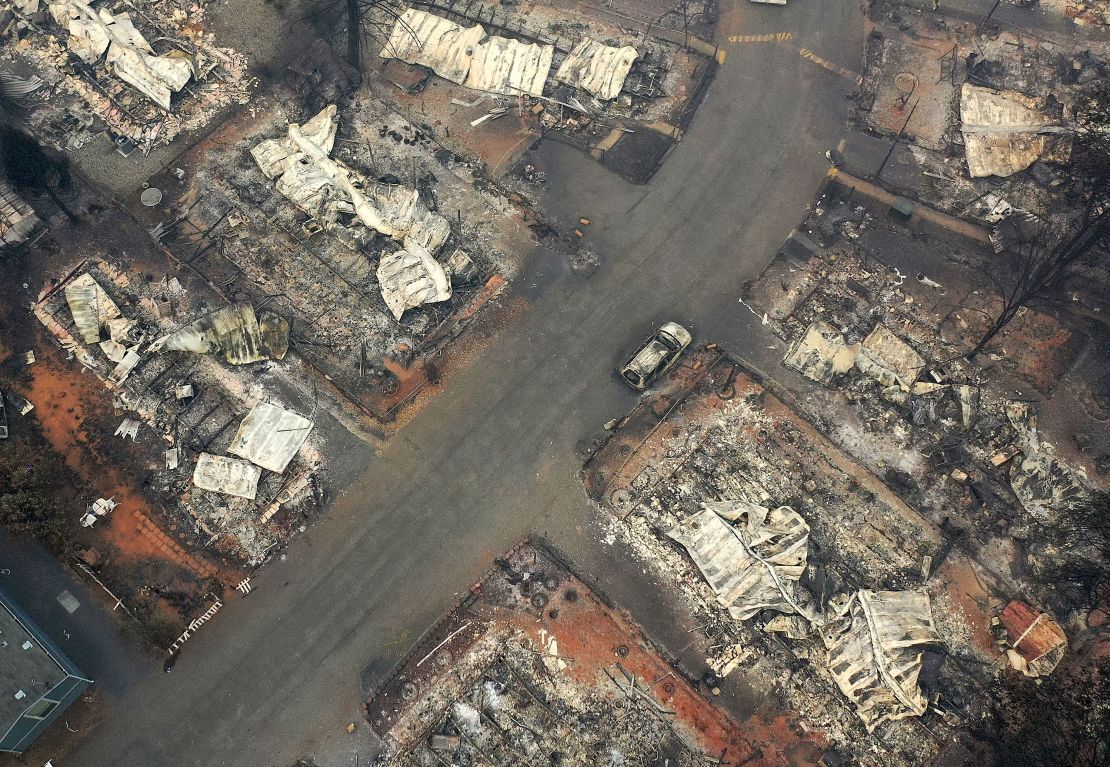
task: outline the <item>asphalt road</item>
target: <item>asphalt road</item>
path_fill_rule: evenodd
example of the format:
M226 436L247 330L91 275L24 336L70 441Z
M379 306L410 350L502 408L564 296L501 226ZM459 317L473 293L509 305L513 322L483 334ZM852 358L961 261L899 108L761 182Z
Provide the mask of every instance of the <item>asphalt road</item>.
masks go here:
M171 675L155 674L132 688L113 716L59 766L288 765L300 756L315 755L319 764L352 765L357 750L364 765L371 740L364 731L348 736L341 727L357 718L365 684L380 677L434 619L505 549L529 531L542 531L569 553L648 626L667 626L639 575L598 541L594 515L581 487L576 443L633 406L636 398L611 375L619 356L663 320L687 323L699 341L713 340L753 356L769 342L737 298L741 282L758 274L805 210L826 169L823 153L844 135L849 80L798 55L799 45L846 69L857 70L862 55L863 19L856 0L795 1L785 8L722 0L720 35L792 31L793 42L728 46L727 57L683 142L648 187L632 187L575 151L551 143L537 159L548 173L551 211L564 222L590 216L590 245L603 256L602 268L588 281L569 273L563 258L542 249L511 289L528 306L379 454L367 457L367 471L336 502L327 519L264 570L249 598L232 598L210 627L197 633Z

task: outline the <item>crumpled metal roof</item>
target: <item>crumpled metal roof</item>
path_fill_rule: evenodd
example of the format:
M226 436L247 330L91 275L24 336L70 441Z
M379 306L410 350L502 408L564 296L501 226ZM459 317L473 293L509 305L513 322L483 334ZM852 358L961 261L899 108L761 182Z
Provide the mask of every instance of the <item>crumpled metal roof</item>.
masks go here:
M828 385L836 375L846 373L854 367L886 387L896 386L903 391L910 391L925 366L925 361L917 351L880 322L860 344L846 344L842 334L826 322L818 320L812 323L802 335L791 344L783 361L786 366L817 382Z
M439 76L458 84L464 84L472 62L475 49L485 34L481 25L465 28L446 19L427 12L409 8L405 11L395 23L389 39L381 53L382 58L397 58L407 63L431 68Z
M898 386L904 390L909 390L924 368L925 360L913 348L880 322L863 341L854 364L860 371L876 380L883 386Z
M506 95L524 94L541 97L550 70L554 52L554 46L528 43L506 38L491 36L477 46L465 85L471 89Z
M15 245L25 241L41 222L31 207L8 185L4 179L0 178L0 249L7 244ZM8 83L0 72L0 86Z
M1063 129L1055 120L1036 110L1036 100L1015 91L1001 91L965 83L962 87L960 109L966 159L971 177L1001 176L1006 177L1026 169L1047 152L1061 153L1060 159L1066 159L1068 147L1066 139L1052 135L1062 133Z
M96 344L101 340L101 327L110 320L121 316L120 309L89 273L83 273L67 284L63 290L77 329L86 344Z
M271 312L263 311L257 317L250 304L234 304L215 311L156 341L148 349L149 353L167 350L200 353L221 353L229 363L239 365L269 359L282 360L288 351L290 323L284 318Z
M261 476L262 469L246 460L204 453L199 455L193 475L193 483L198 488L254 500L257 492L257 484Z
M337 106L329 105L303 125L289 124L286 138L265 140L251 149L252 157L267 176L276 179L276 188L300 208L321 221L326 229L340 228L339 215L353 213L367 228L406 243L415 241L434 254L450 234L450 224L444 217L430 211L419 199L419 192L414 189L402 189L376 184L329 157L335 139Z
M555 78L561 82L584 90L604 100L610 100L618 95L635 61L639 55L636 49L630 46L616 47L608 46L589 38L584 38L564 60L556 72Z
M242 421L227 452L246 459L259 466L276 473L282 473L305 442L313 426L313 422L302 416L269 403L262 402L255 406Z
M495 36L486 37L481 25L465 28L448 20L423 11L409 9L396 20L389 39L381 52L382 58L397 58L405 62L430 67L437 75L472 89L507 95L527 94L540 97L549 74L555 47Z
M923 652L927 647L943 644L933 622L928 593L912 591L884 592L862 590L857 592L842 605L834 618L821 628L821 637L827 649L828 667L841 692L851 700L869 733L882 723L925 713L928 704L918 685Z
M807 329L789 348L783 362L786 366L801 373L806 377L823 384L828 385L835 375L846 373L854 367L858 346L846 346L842 333L824 321L815 321Z
M169 112L171 92L178 92L193 75L193 67L187 55L156 56L148 43L133 25L128 14L124 13L114 15L105 9L96 12L87 4L78 0L60 0L50 3L49 9L56 22L68 30L67 47L88 63L93 63L106 53L106 63L117 76Z
M406 242L406 249L381 257L377 271L377 277L383 298L394 317L399 321L405 311L429 303L444 301L451 297L451 285L444 269L432 256L428 250L414 242Z
M666 534L685 548L716 594L719 602L738 620L747 620L765 609L810 616L808 610L796 600L796 586L807 564L809 527L803 518L787 505L771 509L743 501L725 501L705 504L703 510L688 517Z

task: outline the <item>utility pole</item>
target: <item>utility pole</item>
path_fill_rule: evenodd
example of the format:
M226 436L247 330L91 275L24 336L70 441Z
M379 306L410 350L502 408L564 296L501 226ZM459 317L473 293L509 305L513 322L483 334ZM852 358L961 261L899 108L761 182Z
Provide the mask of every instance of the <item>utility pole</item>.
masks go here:
M914 104L895 138L893 143L886 155L876 174L876 179L881 178L881 174L896 147L898 146L900 139L903 135L906 128L920 100L919 98Z

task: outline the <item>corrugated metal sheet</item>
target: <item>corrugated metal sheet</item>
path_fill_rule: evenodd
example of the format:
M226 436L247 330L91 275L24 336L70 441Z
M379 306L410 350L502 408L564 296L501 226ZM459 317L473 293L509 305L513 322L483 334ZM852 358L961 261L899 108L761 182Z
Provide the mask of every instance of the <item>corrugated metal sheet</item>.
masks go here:
M852 596L833 619L820 630L827 652L828 667L842 693L852 701L869 732L884 722L924 714L928 704L918 685L923 649L942 644L932 620L929 597L925 592L880 592L861 590Z
M100 342L101 326L110 320L120 316L120 309L89 273L83 273L66 285L64 289L65 296L78 331L85 343L91 344Z
M551 68L554 47L494 36L487 38L481 26L465 28L448 20L423 11L408 9L395 23L388 42L381 52L382 58L397 58L408 63L427 66L441 77L476 90L508 95L526 94L540 97Z
M559 81L584 90L604 100L610 100L618 95L635 61L639 55L635 48L628 46L618 48L602 44L590 38L586 38L580 42L561 64L555 76Z
M478 45L465 83L466 87L477 90L507 95L525 94L535 96L540 96L550 71L554 50L554 46L525 43L501 37L491 37Z
M1065 160L1070 152L1070 145L1065 137L1056 135L1064 131L1053 119L1035 109L1035 99L1013 91L999 91L966 83L962 86L960 109L966 159L971 177L1001 176L1006 177L1025 170L1044 154L1051 152L1054 159Z
M264 141L252 148L252 156L266 175L275 179L278 190L300 208L321 221L327 229L339 228L339 214L354 212L360 222L367 228L406 243L415 241L434 254L450 235L450 224L444 217L430 211L420 202L418 190L387 187L373 183L328 156L334 142L336 106L331 104L302 126L290 124L286 138Z
M425 66L433 70L437 75L458 84L464 84L471 65L476 47L485 34L480 25L466 28L448 20L420 10L407 9L395 23L389 39L381 53L382 58L396 58L410 64Z
M193 475L193 484L199 488L253 500L257 492L257 484L261 476L262 469L248 461L239 459L203 453L199 456Z
M150 46L134 26L127 13L114 15L106 10L95 11L87 4L78 0L61 0L50 4L49 9L55 20L69 32L67 47L86 62L92 64L106 54L106 64L117 76L169 112L171 94L180 90L192 76L192 65L186 56L155 56Z
M228 449L228 453L247 459L257 465L276 473L282 473L307 439L314 424L308 419L269 403L259 403L248 414L241 423Z
M406 249L381 257L377 271L377 277L383 298L394 317L399 321L405 311L429 303L444 301L451 297L450 281L443 268L428 251L417 243L406 243Z
M804 614L806 610L795 600L795 587L807 564L809 526L794 510L784 506L772 510L742 501L706 503L702 511L692 515L666 534L685 547L723 605L737 620L746 620L765 609ZM732 526L725 519L738 523Z
M270 359L283 359L288 350L289 336L289 322L278 315L263 310L257 318L250 304L234 304L215 311L154 342L147 350L155 352L167 350L201 353L221 353L229 363L239 365Z
M41 222L33 210L4 180L0 178L0 245L14 245L25 241Z
M878 324L863 341L855 362L860 371L876 380L884 386L898 386L904 390L908 390L916 380L925 366L925 360L913 348L884 325Z

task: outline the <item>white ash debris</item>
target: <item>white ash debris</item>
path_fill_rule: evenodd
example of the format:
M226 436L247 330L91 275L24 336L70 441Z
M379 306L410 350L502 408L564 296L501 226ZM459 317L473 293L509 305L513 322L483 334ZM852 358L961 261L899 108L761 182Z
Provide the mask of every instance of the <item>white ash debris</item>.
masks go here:
M455 701L452 705L452 717L461 729L472 737L476 737L480 735L482 731L482 724L480 715L477 709L463 701Z
M282 526L269 522L279 509L295 506L307 500L323 460L317 444L309 442L301 446L285 473L264 472L236 489L248 498L190 489L191 477L203 454L226 454L237 425L251 406L271 396L256 376L249 379L208 356L148 353L156 340L185 318L208 307L174 280L154 281L132 280L130 273L106 260L92 260L74 278L34 304L34 312L49 332L113 393L119 405L149 425L169 449L177 449L176 462L152 474L152 485L165 495L177 499L168 505L194 530L198 543L253 566L259 563L290 534ZM115 346L138 358L125 379L116 375ZM66 329L70 317L82 316L75 337ZM112 345L95 341L106 331L116 337ZM176 392L189 390L193 392L179 398Z
M444 217L431 212L421 203L419 189L396 190L373 182L330 158L338 127L336 121L337 105L328 106L303 125L289 123L286 139L267 139L251 149L252 156L266 175L275 180L280 192L329 230L349 226L340 222L340 217L350 218L351 213L367 229L403 242L403 249L382 256L376 272L383 298L398 322L406 310L451 298L451 283L443 267L434 257L450 234L450 225ZM366 239L354 234L352 240Z
M658 756L660 743L669 743L678 765L701 764L703 755L687 741L688 735L655 705L625 687L616 669L612 680L602 674L594 680L580 680L563 667L536 662L545 645L511 625L493 623L462 653L451 658L450 672L437 678L411 679L412 698L395 715L387 714L389 730L384 763L394 767L430 767L434 765L487 763L495 753L507 763L549 763L554 752L562 764L640 764Z
M75 150L94 140L99 132L98 121L145 152L169 143L180 134L202 128L229 106L247 103L256 81L249 76L247 59L230 48L219 47L204 25L205 0L150 0L128 4L125 12L96 9L79 0L63 0L47 4L49 13L42 23L30 21L38 2L23 3L15 10L30 32L0 54L0 63L7 58L21 69L30 67L47 85L33 96L37 106L27 119L37 133L60 149ZM79 56L83 65L78 69L69 66L70 56Z
M912 299L904 287L894 287L898 272L872 260L864 263L860 255L840 251L826 258L814 257L799 271L822 279L793 275L791 280L805 288L775 302L770 321L776 332L792 344L783 363L838 393L834 399L822 394L809 395L814 413L836 413L836 417L817 417L817 422L847 450L915 500L923 512L938 524L951 513L948 509L966 507L966 499L1000 477L1007 485L1004 500L1039 520L1065 509L1088 485L1083 470L1067 466L1039 438L1031 406L994 394L944 334L946 319ZM884 328L884 349L896 349L898 353L885 355L878 375L867 376L855 363L839 362L845 355L858 357L867 338L873 338L878 328ZM987 504L979 504L985 510L972 519L997 536L996 519L987 519ZM756 287L770 301L776 294L766 287Z

